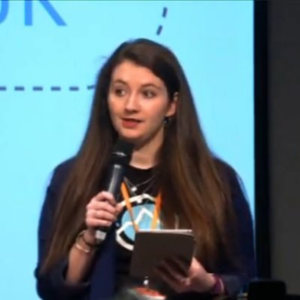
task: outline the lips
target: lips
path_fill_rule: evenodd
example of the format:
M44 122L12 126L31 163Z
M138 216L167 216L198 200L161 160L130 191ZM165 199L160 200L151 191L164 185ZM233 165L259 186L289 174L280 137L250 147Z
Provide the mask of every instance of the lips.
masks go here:
M141 121L137 119L131 118L123 118L122 120L126 122L133 122L140 123Z
M132 128L130 129L137 127L141 122L140 120L131 118L124 118L123 117L122 122L123 127L128 128Z

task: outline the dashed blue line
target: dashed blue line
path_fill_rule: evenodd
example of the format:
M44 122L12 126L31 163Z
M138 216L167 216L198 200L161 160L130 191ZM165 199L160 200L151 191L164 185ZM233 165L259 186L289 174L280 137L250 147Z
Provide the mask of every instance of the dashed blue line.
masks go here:
M164 26L160 25L159 26L156 33L158 35L160 35L162 31L163 27Z
M36 92L40 91L44 91L46 89L42 86L34 86L33 85L32 90ZM51 91L56 92L62 91L62 87L58 86L51 86L50 89ZM25 91L25 87L23 86L16 86L12 89L14 89L14 91L22 92ZM166 7L164 7L162 13L162 17L165 18L167 17L168 12L168 8ZM80 91L80 87L76 86L70 86L68 89L73 92L74 91ZM163 25L159 25L157 29L156 34L159 35L161 34L163 29ZM0 92L8 91L8 88L5 86L0 86ZM85 88L88 90L92 90L96 87L93 85L89 85Z
M23 86L15 86L11 88L13 89L11 90L18 92L23 92L30 89L35 92L38 92L45 91L48 89L43 86L32 86L31 88L27 88ZM55 92L59 92L63 90L63 87L59 86L50 86L50 91ZM70 86L65 89L73 92L77 92L81 90L81 88L78 86ZM10 91L8 90L10 89L6 86L0 86L0 92ZM95 85L89 85L85 87L86 90L93 90L95 87ZM85 89L83 88L82 88L83 91Z
M43 91L43 87L41 86L34 86L33 89L33 91Z
M61 91L61 87L57 86L52 86L51 89L51 91Z
M167 17L168 9L169 8L165 7L163 8L162 17L165 18ZM163 25L159 25L157 29L156 34L159 35L161 34L163 29Z
M164 19L167 15L168 10L167 7L164 7L163 10L163 14L162 15Z
M25 87L21 86L17 86L13 89L15 89L15 91L25 91Z
M75 86L72 86L68 88L70 89L68 90L73 91L79 91L79 87Z

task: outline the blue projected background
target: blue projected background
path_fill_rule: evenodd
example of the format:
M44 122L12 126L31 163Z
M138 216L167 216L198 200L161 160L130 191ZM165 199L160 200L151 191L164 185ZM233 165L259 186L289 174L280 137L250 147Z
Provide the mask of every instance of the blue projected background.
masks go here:
M36 237L38 217L51 172L56 165L76 152L83 136L87 123L96 75L105 58L122 42L131 38L146 37L167 45L175 52L183 66L190 82L203 128L213 151L231 164L243 179L252 210L254 212L254 115L253 82L253 1L215 1L182 2L158 1L140 2L114 1L110 2L96 1L14 1L0 0L0 198L1 202L0 217L1 238L0 257L0 299L21 299L28 300L37 299L33 274L37 254Z

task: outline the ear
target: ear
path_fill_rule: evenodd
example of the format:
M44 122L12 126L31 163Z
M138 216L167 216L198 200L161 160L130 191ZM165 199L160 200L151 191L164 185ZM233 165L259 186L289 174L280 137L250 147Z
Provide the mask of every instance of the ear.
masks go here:
M177 106L179 94L178 92L175 92L172 101L170 101L167 112L165 116L166 117L172 117L176 114L177 108Z

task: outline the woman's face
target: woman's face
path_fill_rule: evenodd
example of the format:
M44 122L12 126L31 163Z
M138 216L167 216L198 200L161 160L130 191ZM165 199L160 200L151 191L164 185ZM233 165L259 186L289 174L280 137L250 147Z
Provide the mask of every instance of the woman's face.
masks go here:
M108 99L108 103L111 119L114 127L120 136L136 144L142 144L154 140L160 143L163 139L164 119L175 114L176 108L176 101L170 101L166 87L161 79L154 74L148 68L140 66L130 61L124 61L116 67L113 73L109 89Z

